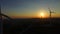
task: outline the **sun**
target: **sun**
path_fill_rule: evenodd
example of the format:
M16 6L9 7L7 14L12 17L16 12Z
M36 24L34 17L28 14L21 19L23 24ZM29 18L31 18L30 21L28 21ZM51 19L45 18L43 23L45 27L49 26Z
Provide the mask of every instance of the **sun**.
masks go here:
M49 16L49 12L48 14L47 10L43 9L39 9L41 10L38 10L37 16L39 17L37 18L48 18Z
M44 13L40 13L41 16L44 17Z
M46 17L45 16L45 15L42 11L40 14L41 19L42 18Z

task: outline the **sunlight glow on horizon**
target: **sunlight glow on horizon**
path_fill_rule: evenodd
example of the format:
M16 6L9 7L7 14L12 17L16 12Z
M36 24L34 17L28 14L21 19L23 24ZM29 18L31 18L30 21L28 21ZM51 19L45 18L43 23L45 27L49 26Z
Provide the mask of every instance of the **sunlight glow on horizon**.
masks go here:
M41 18L48 18L49 16L49 14L47 10L45 9L40 9L38 12L38 17Z
M40 13L40 17L43 18L44 17L44 13L42 13L44 12Z
M35 14L31 14L30 12L30 15L26 14L28 15L22 14L21 15L19 14L12 16L12 18L48 18L48 14L50 14L46 11L48 10L42 9L38 10L37 10Z

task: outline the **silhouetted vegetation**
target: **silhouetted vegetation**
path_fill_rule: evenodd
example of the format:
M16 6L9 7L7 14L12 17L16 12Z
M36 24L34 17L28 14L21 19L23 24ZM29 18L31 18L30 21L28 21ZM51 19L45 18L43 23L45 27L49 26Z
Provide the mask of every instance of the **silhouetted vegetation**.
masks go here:
M60 18L54 18L48 19L50 18L44 19L34 18L31 18L27 19L19 19L7 20L8 19L3 20L3 33L6 34L32 34L45 33L49 33L47 34L51 33L55 33L60 31Z

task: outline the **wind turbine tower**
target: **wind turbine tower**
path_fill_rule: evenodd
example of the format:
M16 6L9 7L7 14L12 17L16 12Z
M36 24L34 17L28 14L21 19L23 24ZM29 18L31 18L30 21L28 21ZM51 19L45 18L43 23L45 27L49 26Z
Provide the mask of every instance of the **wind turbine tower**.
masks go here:
M52 12L50 8L48 8L49 10L50 16L49 14L50 20L52 16L53 15L51 14L56 12Z
M1 10L1 6L0 9L0 21L2 19Z

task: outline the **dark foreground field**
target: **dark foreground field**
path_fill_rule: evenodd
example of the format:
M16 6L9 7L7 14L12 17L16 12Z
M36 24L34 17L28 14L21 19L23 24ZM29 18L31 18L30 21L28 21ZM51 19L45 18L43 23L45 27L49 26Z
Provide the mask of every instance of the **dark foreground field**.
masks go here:
M42 34L58 34L60 31L60 18L56 18L48 19L43 19L35 18L31 18L29 19L18 19L8 20L4 19L6 20L3 20L3 34L39 34L37 33Z

